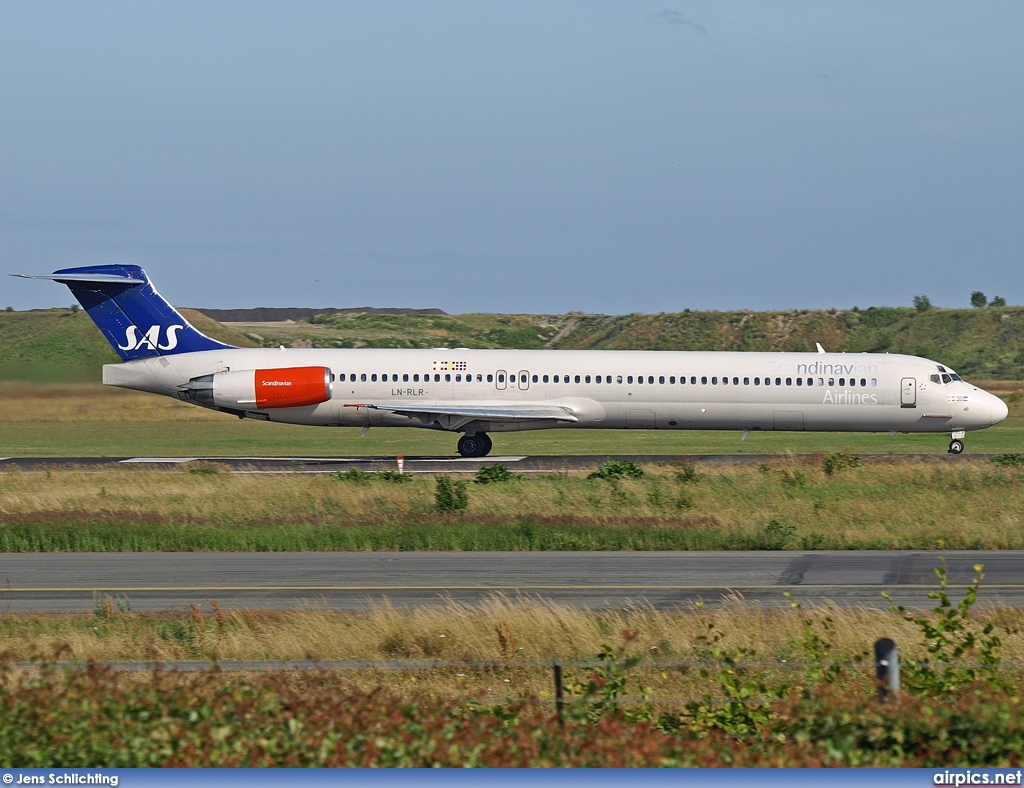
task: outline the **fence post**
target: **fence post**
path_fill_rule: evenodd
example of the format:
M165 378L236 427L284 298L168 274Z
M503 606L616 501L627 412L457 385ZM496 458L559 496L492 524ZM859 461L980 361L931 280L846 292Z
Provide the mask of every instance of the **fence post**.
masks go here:
M874 645L876 678L879 700L884 702L890 692L896 697L900 691L900 684L899 663L896 643L888 638L883 638L876 641Z
M556 661L553 666L554 678L556 713L557 719L560 727L564 728L564 702L562 676L562 666Z

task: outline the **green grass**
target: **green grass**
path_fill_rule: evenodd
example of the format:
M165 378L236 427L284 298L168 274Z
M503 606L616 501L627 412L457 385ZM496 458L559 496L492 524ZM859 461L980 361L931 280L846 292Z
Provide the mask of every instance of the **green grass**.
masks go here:
M907 461L864 464L827 473L824 457L812 465L777 459L765 463L700 466L645 464L640 478L589 478L587 472L536 474L488 484L467 484L468 508L451 514L439 511L435 479L423 473L397 480L374 474L236 474L209 467L161 471L128 466L104 470L12 471L0 475L0 552L65 551L115 551L490 550L984 549L1024 549L1024 469L965 459L946 465Z
M373 429L363 438L357 428L315 428L247 421L225 416L224 420L162 423L126 423L118 428L106 422L0 422L0 456L29 457L66 456L434 456L456 456L457 435L416 429ZM682 431L678 432L557 430L541 432L493 434L493 455L573 455L828 454L839 451L861 454L946 454L948 435L887 435L850 433L753 433L742 443L738 432ZM1024 420L1017 418L991 429L967 435L967 453L1018 453L1024 449Z

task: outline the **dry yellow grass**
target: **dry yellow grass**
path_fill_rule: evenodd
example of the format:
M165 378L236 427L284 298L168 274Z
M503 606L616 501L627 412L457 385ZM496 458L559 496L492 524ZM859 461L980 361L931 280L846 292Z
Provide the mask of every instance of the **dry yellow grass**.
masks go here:
M24 615L0 617L0 653L17 662L44 656L70 660L130 661L219 660L433 660L496 663L489 669L459 665L434 669L346 671L346 676L367 687L383 684L405 690L471 694L488 689L497 694L550 692L550 672L511 664L594 658L604 647L663 661L688 661L700 658L700 638L713 630L721 634L718 646L733 653L740 649L756 652L748 661L778 663L777 676L808 660L798 645L806 622L833 645L831 660L848 661L867 653L878 636L896 639L905 657L923 657L919 630L893 613L877 610L823 607L763 610L736 600L715 610L661 611L649 608L591 612L543 601L496 596L479 606L451 603L444 607L401 611L383 604L358 614L311 609L285 613L193 609L169 614ZM636 673L657 698L689 697L709 686L694 668L647 668ZM1024 637L1018 631L1024 623L1022 610L987 608L976 613L975 627L992 621L1004 635L1004 660L1024 660ZM869 664L852 672L866 679ZM621 636L631 632L628 644Z

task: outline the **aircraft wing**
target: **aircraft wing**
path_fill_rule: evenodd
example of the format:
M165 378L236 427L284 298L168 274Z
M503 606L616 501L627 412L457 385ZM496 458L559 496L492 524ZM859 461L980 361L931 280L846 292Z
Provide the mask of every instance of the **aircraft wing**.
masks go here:
M448 404L389 404L359 403L345 405L345 407L360 407L391 412L419 419L425 424L436 422L445 429L455 430L472 421L497 421L550 420L566 422L577 422L578 418L568 408L539 404L484 405L452 403Z

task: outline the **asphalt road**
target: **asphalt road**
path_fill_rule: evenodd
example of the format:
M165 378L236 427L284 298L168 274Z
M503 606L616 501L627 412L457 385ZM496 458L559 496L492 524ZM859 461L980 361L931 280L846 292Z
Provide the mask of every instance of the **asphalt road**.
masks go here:
M339 610L363 610L386 599L398 607L445 605L452 601L477 604L493 595L525 596L594 609L644 604L667 610L702 600L715 604L733 596L769 605L789 604L783 595L786 590L807 604L831 600L843 605L886 606L880 592L889 590L897 602L911 606L932 606L926 594L937 587L933 570L939 563L938 552L779 552L672 552L308 553L84 553L0 554L0 612L59 611L93 611L97 595L128 601L133 611L184 608L193 603L206 606L208 599L230 608L287 609L309 605ZM946 553L951 582L957 599L973 576L973 564L984 564L986 577L978 600L1024 606L1024 552L969 551Z
M142 467L150 469L173 469L195 463L216 464L231 472L240 473L329 473L358 469L370 472L399 469L398 457L361 457L74 457L0 458L0 469L40 470L79 469L101 470L117 467ZM594 469L607 460L630 461L643 464L663 464L677 462L716 464L758 464L778 459L777 455L636 455L491 456L483 458L413 456L402 458L402 471L409 473L474 473L483 465L503 464L520 473ZM992 455L975 454L955 456L947 454L859 454L862 461L869 463L883 462L924 461L936 463L955 463L989 459ZM794 455L787 458L791 461L813 464L821 461L821 455Z

